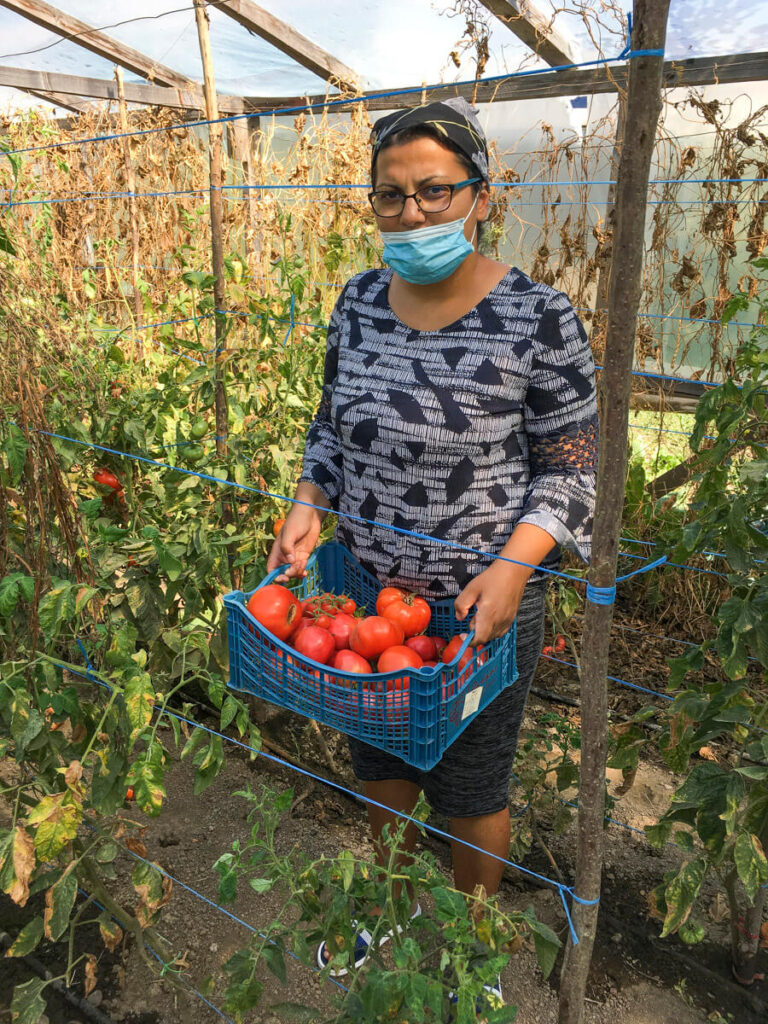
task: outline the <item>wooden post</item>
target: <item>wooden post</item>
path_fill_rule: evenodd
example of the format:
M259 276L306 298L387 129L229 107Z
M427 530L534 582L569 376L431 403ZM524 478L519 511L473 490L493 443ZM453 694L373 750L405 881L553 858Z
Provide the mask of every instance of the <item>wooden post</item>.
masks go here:
M214 392L217 453L226 461L228 452L228 405L224 379L226 324L226 292L224 272L222 189L223 182L222 145L222 128L219 117L212 58L206 0L194 0L195 13L204 78L204 93L209 135L209 156L212 269L214 280L215 367L214 372ZM234 522L233 505L226 487L222 496L222 517L225 525ZM231 575L232 557L228 549Z
M609 185L606 201L604 225L605 236L609 236L608 251L602 258L598 272L592 327L590 338L593 351L602 362L605 340L605 331L607 320L607 308L609 292L613 245L615 238L615 185ZM617 174L624 137L626 113L626 92L620 91L618 95L618 105L617 122L609 169L609 181L615 181ZM598 351L594 352L597 344Z
M141 323L143 315L141 297L139 289L139 233L135 194L135 177L130 148L130 140L127 136L128 129L127 108L124 92L123 75L121 69L115 68L115 76L117 84L121 132L125 134L122 140L123 156L127 190L129 194L129 213L131 241L133 303L135 327Z
M616 191L616 212L601 409L601 435L592 556L588 579L592 587L611 588L615 583L625 485L629 404L637 313L641 293L647 189L661 103L663 56L646 56L630 60L625 139L620 158ZM577 864L574 892L584 903L573 901L573 920L579 942L569 940L562 968L558 1024L581 1024L585 992L597 925L603 852L607 715L606 683L613 605L587 600L583 633L581 679L582 733L579 797ZM634 0L633 50L664 48L669 0Z

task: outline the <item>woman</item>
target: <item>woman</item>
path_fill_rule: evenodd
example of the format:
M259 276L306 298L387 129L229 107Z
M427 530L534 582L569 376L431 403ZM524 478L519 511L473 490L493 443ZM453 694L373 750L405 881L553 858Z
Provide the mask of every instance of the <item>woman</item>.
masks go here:
M451 834L506 860L509 848L508 790L520 719L543 640L546 575L532 566L557 567L561 545L588 559L595 483L597 424L593 361L587 338L566 296L479 252L475 240L489 209L488 147L471 107L460 98L391 114L377 121L372 134L372 203L389 268L360 273L345 285L330 320L322 398L307 438L297 500L503 556L513 561L485 560L439 542L433 544L372 524L340 517L336 536L383 585L398 585L436 600L453 596L460 621L474 609L469 625L480 644L503 635L518 617L518 680L471 723L432 770L422 773L395 757L350 738L353 767L370 799L409 814L422 788L430 805L449 819ZM268 569L288 563L284 578L301 576L319 535L324 512L295 503L270 554ZM452 851L456 887L469 894L481 883L490 896L497 891L504 864L456 842ZM396 816L370 805L369 816L375 839ZM412 851L416 830L409 825L404 841ZM357 942L357 963L364 959L365 943Z

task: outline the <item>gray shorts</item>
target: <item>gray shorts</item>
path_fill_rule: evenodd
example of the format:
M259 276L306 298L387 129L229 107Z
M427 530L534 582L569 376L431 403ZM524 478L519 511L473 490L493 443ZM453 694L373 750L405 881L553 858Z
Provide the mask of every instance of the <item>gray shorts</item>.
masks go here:
M546 579L530 580L524 592L517 618L517 657L518 679L481 712L447 750L438 764L428 771L421 771L394 755L349 737L349 745L355 776L362 781L406 780L420 785L431 807L446 817L474 817L498 812L508 805L510 778L517 745L518 732L530 686L541 651L544 638Z

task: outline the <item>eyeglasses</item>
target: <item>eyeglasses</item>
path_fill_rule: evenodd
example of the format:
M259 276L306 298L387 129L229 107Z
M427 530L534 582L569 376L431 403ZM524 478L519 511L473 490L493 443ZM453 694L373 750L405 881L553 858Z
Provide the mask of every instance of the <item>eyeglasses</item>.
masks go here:
M420 210L425 213L436 213L446 211L451 204L455 191L482 180L479 176L453 184L437 184L425 186L410 194L404 194L394 189L386 189L376 190L367 195L374 211L380 217L395 217L401 214L408 198L413 198Z

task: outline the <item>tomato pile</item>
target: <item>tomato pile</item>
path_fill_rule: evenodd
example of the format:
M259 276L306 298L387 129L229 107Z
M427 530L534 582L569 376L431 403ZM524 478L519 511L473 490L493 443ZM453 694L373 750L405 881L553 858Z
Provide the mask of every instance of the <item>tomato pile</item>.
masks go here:
M436 669L453 661L467 634L456 635L449 640L425 635L431 620L431 607L423 598L396 587L385 587L378 593L374 615L366 615L348 595L325 592L301 600L285 585L274 583L265 585L252 594L247 605L248 610L271 635L288 644L304 658L347 674L361 674L402 672L401 676L386 681L387 690L407 690L412 672L425 668ZM468 646L457 665L460 671L471 662L476 649ZM488 652L477 647L479 664L487 660ZM471 669L467 667L460 680L464 679Z

